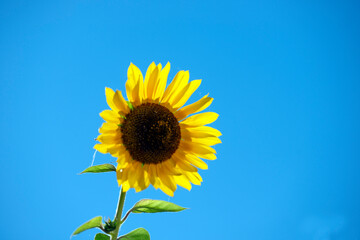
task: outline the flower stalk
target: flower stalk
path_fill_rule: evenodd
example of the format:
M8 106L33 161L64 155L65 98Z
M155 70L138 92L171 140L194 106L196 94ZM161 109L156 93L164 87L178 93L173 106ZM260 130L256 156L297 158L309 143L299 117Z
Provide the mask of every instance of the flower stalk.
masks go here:
M121 188L120 191L118 203L118 205L117 207L115 216L114 221L116 223L116 227L115 230L113 230L110 236L110 240L116 240L118 236L119 231L122 223L121 218L123 210L126 194L126 192L123 192Z

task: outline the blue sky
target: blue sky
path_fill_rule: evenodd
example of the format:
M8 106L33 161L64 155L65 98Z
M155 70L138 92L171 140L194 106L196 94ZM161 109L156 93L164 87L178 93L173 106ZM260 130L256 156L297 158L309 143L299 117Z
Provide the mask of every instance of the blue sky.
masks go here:
M67 239L77 226L95 216L113 217L119 190L113 173L94 175L77 175L92 163L94 139L102 122L99 112L107 108L104 93L105 86L124 91L127 68L131 61L144 72L151 62L172 63L170 78L179 70L189 70L191 79L203 79L202 85L190 100L194 101L208 93L215 99L209 110L220 113L219 119L212 125L222 131L222 144L216 146L218 160L209 162L209 170L200 171L204 181L201 187L195 185L190 192L180 188L172 199L152 187L140 193L129 191L125 206L126 210L142 198L168 200L191 209L175 214L132 214L120 232L125 233L140 226L146 228L154 239L188 239L295 240L360 239L360 67L360 27L359 3L355 1L264 1L260 0L220 1L147 1L143 0L91 1L0 1L0 120L2 132L0 158L1 167L0 184L0 233L1 239ZM114 162L115 158L97 153L94 164ZM97 231L91 230L72 239L91 239Z

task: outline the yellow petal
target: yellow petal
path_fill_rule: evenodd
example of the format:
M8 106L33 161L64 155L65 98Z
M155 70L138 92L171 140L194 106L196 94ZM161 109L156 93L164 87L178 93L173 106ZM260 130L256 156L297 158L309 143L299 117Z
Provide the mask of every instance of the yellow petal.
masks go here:
M191 182L196 185L201 185L202 179L200 175L196 172L185 172L184 174L189 180Z
M144 98L144 93L143 95L144 89L143 76L140 70L141 69L139 69L134 65L136 69L138 76L139 74L138 82L136 86L136 90L135 93L139 98L140 103L142 103L142 101Z
M167 88L163 96L162 102L167 102L173 94L173 93L177 91L177 89L183 89L187 84L189 80L189 72L187 71L179 71L176 75L173 80Z
M213 99L214 98L207 97L207 94L206 96L196 102L182 108L175 113L175 116L178 120L179 121L187 117L188 115L199 112L207 108L212 103Z
M148 170L145 170L144 173L144 178L145 190L150 184L149 174Z
M116 112L120 111L119 110L116 106L113 101L113 99L115 92L110 88L106 87L105 90L106 100L109 107Z
M124 154L125 154L126 149L125 148L122 144L115 144L110 147L109 146L107 150L112 156L117 157L119 157Z
M159 188L166 194L171 197L175 196L174 195L174 192L164 184L162 183L163 184L159 185Z
M177 166L183 170L183 171L192 172L197 172L197 168L193 166L184 160L182 161L177 162Z
M133 90L133 97L134 101L133 104L134 106L138 106L142 104L143 98L143 81L141 81L139 80Z
M216 137L212 137L196 138L191 137L191 134L190 136L186 135L181 135L183 139L189 142L193 142L203 144L208 146L212 146L221 143L221 141L220 139Z
M116 171L117 179L119 185L122 185L122 188L125 193L130 187L128 183L128 169L126 168L123 169L121 169Z
M195 81L191 81L186 87L184 87L181 91L177 92L177 96L173 99L173 102L170 98L169 103L176 109L182 107L201 84L201 80L193 80ZM176 95L175 93L174 96Z
M125 168L129 165L128 161L127 161L125 156L124 158L125 153L124 155L120 155L117 160L117 170L119 170Z
M123 179L124 172L121 170L122 171L118 170L117 169L116 173L118 184L121 185L122 184L124 180Z
M185 155L179 151L178 151L174 154L173 154L172 158L176 163L177 167L178 167L185 171L196 172L197 172L197 168L196 168L187 162L186 163L185 156Z
M101 127L102 128L106 130L110 130L108 131L112 130L113 131L118 129L119 128L117 124L114 123L104 122Z
M175 191L177 187L174 180L173 181L173 177L171 175L167 175L165 172L160 170L159 173L160 171L160 178L163 184L165 184L168 188L172 190L173 193Z
M166 161L161 163L164 169L164 171L165 171L170 175L181 175L181 173L180 169L179 169L175 167L177 165L173 166L172 163L174 161L170 161L168 160Z
M124 181L121 185L122 185L122 191L125 192L126 192L131 188L130 185L128 181Z
M184 175L179 175L181 176L174 176L174 179L177 184L182 187L190 191L192 187L189 181Z
M118 90L117 89L114 95L113 100L113 101L116 107L121 111L126 114L127 113L129 112L129 108L127 103L123 97L122 92Z
M95 149L100 152L104 154L108 153L107 152L107 147L108 145L100 143L101 144L97 144L94 146L94 150Z
M174 168L176 166L176 162L171 158L166 161L166 162L170 167Z
M167 78L170 70L170 63L168 62L164 68L161 71L159 75L159 79L157 82L157 86L156 84L155 90L153 94L153 99L157 101L160 101L164 93L166 86L167 82Z
M156 67L156 65L153 61L149 66L146 73L144 83L144 89L143 91L144 99L147 99L148 97L147 92L150 76L155 69ZM149 98L153 97L150 94Z
M134 187L137 180L139 176L138 175L137 169L136 169L138 166L136 161L133 161L135 162L131 164L128 168L129 173L128 175L128 179L130 187L132 188Z
M138 175L137 182L137 186L136 191L138 192L143 190L146 189L144 177L145 171L144 173L143 166L141 164L137 167L136 171L137 169L137 177Z
M185 136L188 135L192 137L198 138L209 137L218 137L222 135L221 132L216 129L213 128L208 126L201 126L199 127L191 127L181 128L181 136Z
M99 129L99 133L115 133L116 131L120 131L119 128L119 126L117 124L108 122L104 122L100 128Z
M152 164L151 163L152 167L151 169L154 175L155 180L155 184L153 184L154 188L157 189L162 185L162 184L161 180L159 176L159 172L157 166L157 164Z
M118 114L111 110L105 110L103 111L99 114L105 121L110 122L117 124L121 123L120 122L120 118L119 120L120 116Z
M149 179L151 184L155 187L156 187L156 180L157 176L156 169L154 164L150 164L149 167Z
M186 119L180 123L182 125L195 127L204 125L209 124L213 122L217 119L219 115L217 113L211 112L204 112L206 113L202 113L194 115Z
M216 160L216 155L214 154L196 154L198 157L209 160Z
M216 151L212 148L208 146L198 143L185 141L181 141L180 144L180 149L188 153L199 154L207 154L216 153Z
M131 63L128 69L128 74L127 72L128 78L128 79L125 85L126 86L126 90L129 101L133 103L139 104L139 101L140 103L142 96L142 92L141 94L139 93L140 89L140 81L142 85L143 77L141 71L133 64Z
M159 188L166 194L172 197L174 196L174 192L176 189L176 184L172 183L172 181L165 175L161 174L161 177L159 177L160 183Z
M160 63L156 66L156 67L152 72L150 75L147 86L147 99L153 100L154 99L153 96L156 90L156 87L158 80L159 75L162 67Z
M122 142L121 139L121 135L119 134L102 134L98 136L96 140L102 143L109 144L120 144Z
M118 165L117 166L117 171L121 169L125 168L129 165L131 161L131 157L128 151L125 151L124 153L118 156L117 161Z
M187 155L186 156L186 161L187 161L196 167L202 169L208 169L208 165L203 161L197 157L193 155L189 155L191 154Z

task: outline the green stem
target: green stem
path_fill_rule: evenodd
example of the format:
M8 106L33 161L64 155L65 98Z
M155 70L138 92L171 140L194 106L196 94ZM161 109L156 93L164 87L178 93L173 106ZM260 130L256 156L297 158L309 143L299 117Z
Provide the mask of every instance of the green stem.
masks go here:
M114 221L116 221L116 227L111 234L111 236L110 240L117 240L117 239L121 224L122 224L121 219L122 214L125 200L126 192L123 192L121 188L119 196L118 204L116 212Z

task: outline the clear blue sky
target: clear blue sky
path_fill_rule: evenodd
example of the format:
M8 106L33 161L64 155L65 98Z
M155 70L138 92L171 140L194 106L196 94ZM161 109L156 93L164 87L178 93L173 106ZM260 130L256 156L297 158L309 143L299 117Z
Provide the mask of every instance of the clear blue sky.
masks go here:
M218 160L209 162L209 170L201 171L204 181L201 187L195 186L191 192L180 188L172 199L152 187L140 193L129 192L126 204L127 209L142 197L168 200L191 209L177 214L140 214L131 216L122 229L122 234L141 226L150 232L153 240L182 239L301 240L360 239L360 18L358 1L284 1L241 0L205 1L163 1L131 0L101 1L67 0L57 1L0 1L0 121L1 125L0 178L0 238L8 240L23 239L66 240L77 226L95 216L113 217L119 190L113 173L94 175L76 175L91 164L97 131L102 122L99 112L107 108L104 93L105 86L124 91L127 68L131 61L144 71L152 61L172 64L171 77L179 70L190 70L191 79L203 79L202 85L191 100L195 100L208 93L215 98L210 110L221 114L213 126L221 130L223 144L216 146ZM94 164L114 162L112 157L97 153ZM91 239L97 231L91 230L73 238L74 240Z

